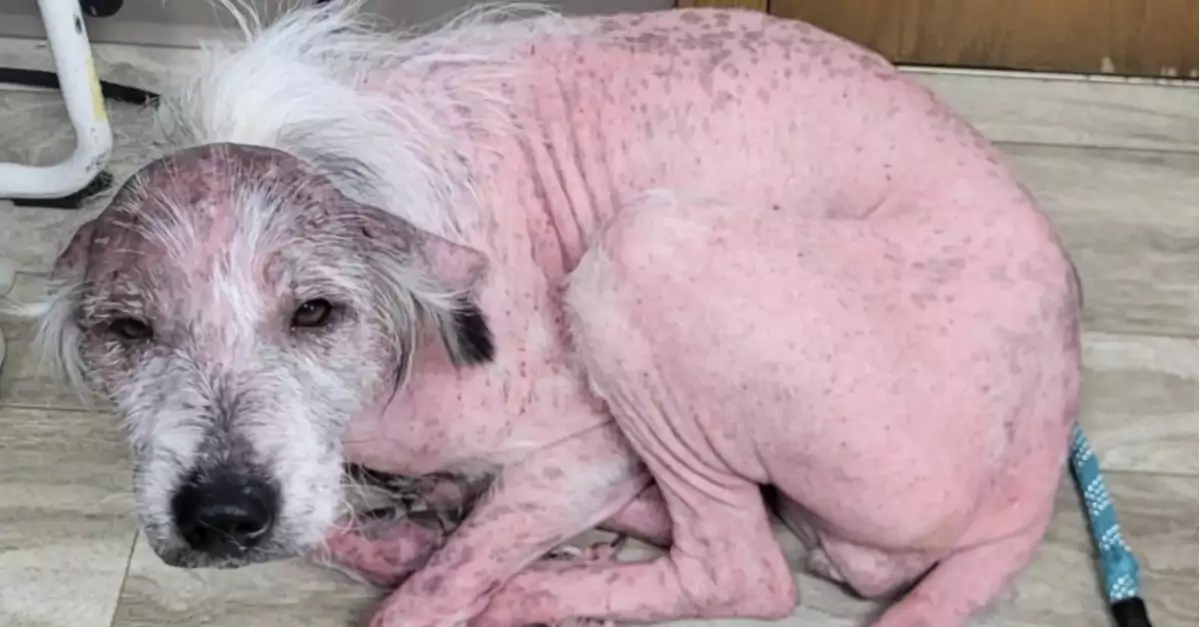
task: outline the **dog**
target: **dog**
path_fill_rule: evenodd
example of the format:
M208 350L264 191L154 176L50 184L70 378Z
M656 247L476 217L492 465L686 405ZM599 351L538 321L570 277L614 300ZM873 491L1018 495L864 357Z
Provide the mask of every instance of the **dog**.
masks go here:
M396 33L369 23L354 1L291 9L270 24L234 8L245 41L214 45L192 79L156 104L162 138L126 182L96 201L103 209L74 235L55 265L38 339L67 380L112 399L132 449L137 514L152 549L169 565L227 568L315 553L395 587L374 614L372 626L514 625L584 619L648 622L692 617L781 619L798 601L792 573L771 530L761 485L779 494L779 514L808 547L808 568L866 597L883 598L912 588L871 623L877 627L964 626L1024 568L1047 528L1079 406L1081 289L1070 258L1035 200L984 138L882 57L808 24L746 11L703 9L569 19L532 5L483 6L426 32ZM469 514L446 525L404 521L370 533L346 523L345 464L400 477L440 476L471 494ZM547 558L554 547L598 524L669 549L649 562Z

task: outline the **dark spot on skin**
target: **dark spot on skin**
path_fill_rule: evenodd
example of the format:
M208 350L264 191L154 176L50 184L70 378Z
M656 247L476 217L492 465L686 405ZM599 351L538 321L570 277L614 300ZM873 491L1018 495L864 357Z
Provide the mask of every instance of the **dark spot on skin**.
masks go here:
M653 50L665 47L669 41L669 38L657 33L643 33L626 38L630 43L637 44L645 49Z
M719 43L714 46L718 49L709 57L709 63L714 67L723 66L725 61L730 58L733 54L731 50L721 47Z
M438 552L430 562L428 567L452 570L458 569L470 562L474 555L474 551L469 547L461 546L456 549L449 549ZM464 529L479 526L481 521L474 520L470 523L459 528ZM486 518L483 523L488 522Z
M368 228L364 226L364 227L361 228L361 232L364 237L368 239L370 239L373 237L372 234Z
M83 31L83 24L82 19L77 15L74 20L74 29L77 34L81 34Z
M444 585L444 578L440 575L434 575L422 585L422 592L429 595L433 595L438 593Z

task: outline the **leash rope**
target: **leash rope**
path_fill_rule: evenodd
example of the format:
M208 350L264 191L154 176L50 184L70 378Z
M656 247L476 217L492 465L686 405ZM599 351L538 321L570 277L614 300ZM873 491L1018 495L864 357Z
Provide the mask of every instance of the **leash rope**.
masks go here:
M1077 423L1074 427L1069 459L1072 472L1083 499L1085 512L1093 542L1096 547L1105 587L1105 593L1118 627L1151 627L1144 603L1140 597L1140 571L1138 563L1124 537L1095 453L1080 427Z

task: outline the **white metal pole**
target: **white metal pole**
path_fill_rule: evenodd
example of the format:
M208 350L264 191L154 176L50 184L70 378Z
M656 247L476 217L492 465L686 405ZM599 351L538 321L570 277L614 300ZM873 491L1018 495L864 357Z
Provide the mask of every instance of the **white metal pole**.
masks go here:
M68 196L83 189L103 170L112 149L113 138L78 0L37 0L44 24L70 120L76 132L76 146L71 156L59 163L46 166L34 166L16 163L0 163L0 198L56 198Z

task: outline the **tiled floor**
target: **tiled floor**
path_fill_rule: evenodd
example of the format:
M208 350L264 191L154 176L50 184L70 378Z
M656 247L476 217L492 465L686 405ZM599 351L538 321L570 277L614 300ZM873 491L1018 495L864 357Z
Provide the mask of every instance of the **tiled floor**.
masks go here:
M922 73L922 79L1001 145L1060 228L1081 270L1087 294L1086 338L1087 380L1083 421L1100 453L1125 528L1143 563L1146 597L1158 627L1183 627L1197 624L1197 89L1192 87L992 76L964 73ZM101 408L89 409L41 371L29 348L30 324L0 317L11 353L0 377L0 625L11 627L289 626L340 627L360 624L371 604L370 592L331 573L292 563L228 572L187 572L164 567L138 538L127 507L128 467L111 418ZM980 625L1078 627L1108 625L1076 495L1065 482L1053 526L1032 567ZM18 266L15 296L30 295L80 216L67 212L18 208L0 203L0 256ZM47 161L65 154L70 137L61 105L52 94L0 91L0 157ZM850 599L833 586L799 574L801 602L788 626L825 627L860 625L872 606ZM99 50L101 75L154 88L169 80L172 63L186 63L186 52L109 47ZM135 154L142 130L137 113L120 107L112 113L118 129L119 161ZM47 65L46 50L26 42L0 42L0 65ZM794 556L797 543L783 539Z

